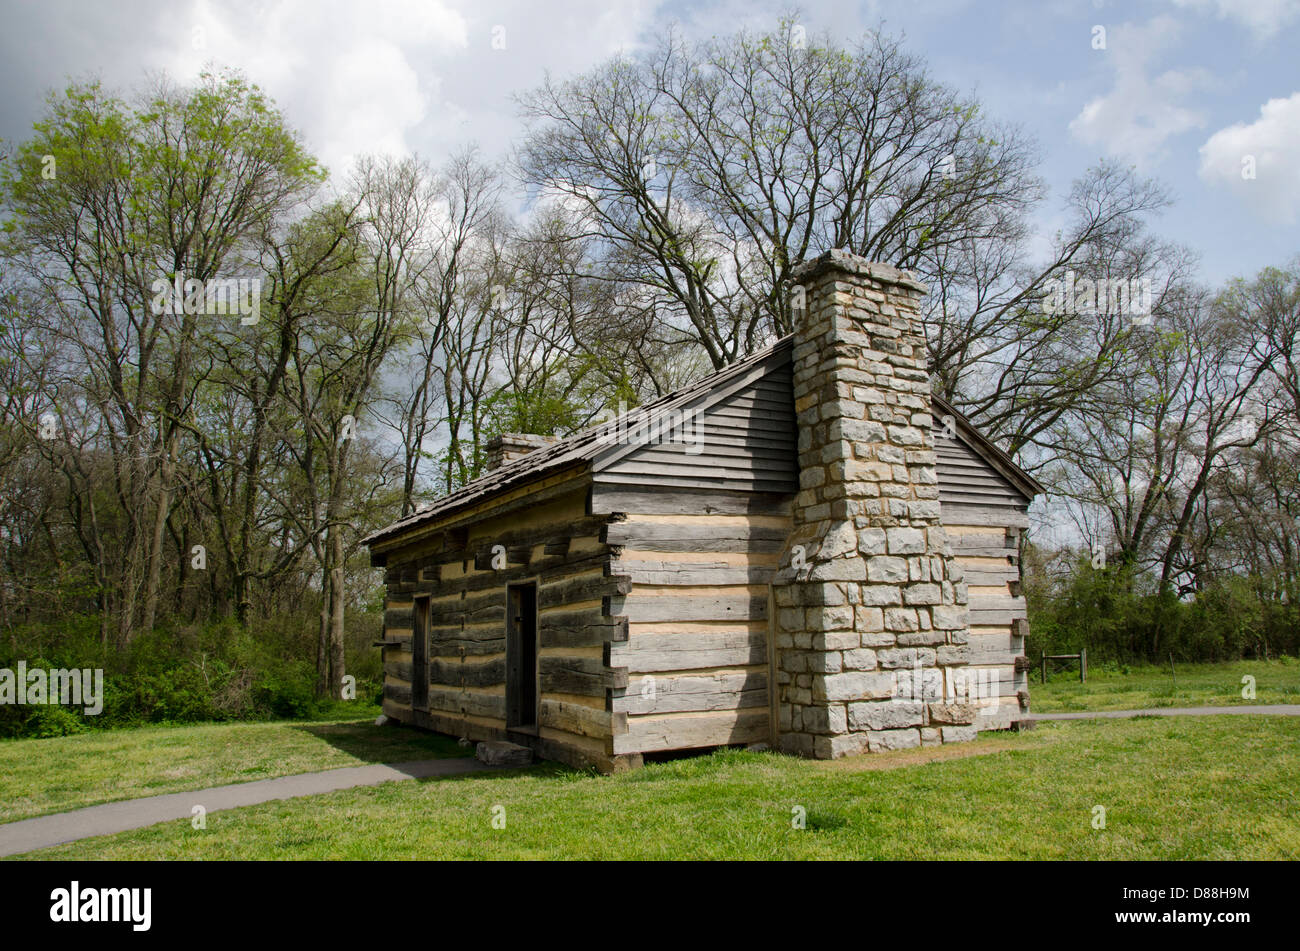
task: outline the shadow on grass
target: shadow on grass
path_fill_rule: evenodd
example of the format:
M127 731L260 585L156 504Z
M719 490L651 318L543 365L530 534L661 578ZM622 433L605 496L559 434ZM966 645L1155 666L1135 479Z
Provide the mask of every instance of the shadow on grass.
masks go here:
M449 759L473 756L473 747L459 747L456 738L413 728L391 725L377 726L371 719L345 722L325 723L306 723L295 725L294 729L304 732L363 762L370 763L399 763L427 759Z
M603 779L642 783L676 781L685 777L700 776L729 763L758 763L767 758L780 762L786 761L778 754L747 751L742 748L723 747L710 750L691 750L649 761L642 768L608 778L594 768L580 769L552 761L538 760L526 767L474 769L471 763L444 773L435 768L428 774L418 768L408 772L419 783L532 777L578 782L594 779ZM295 724L293 728L304 732L365 763L384 764L396 767L425 760L469 758L474 756L474 746L461 747L455 737L407 726L392 725L376 726L371 719L340 722Z
M558 779L574 781L605 778L595 771L580 771L556 762L543 761L522 767L493 767L442 776L417 776L414 781L419 784L432 783L472 783L486 781L492 782L530 778L535 779Z
M837 812L826 811L808 813L806 817L806 830L814 832L833 831L848 827L850 824L848 819Z

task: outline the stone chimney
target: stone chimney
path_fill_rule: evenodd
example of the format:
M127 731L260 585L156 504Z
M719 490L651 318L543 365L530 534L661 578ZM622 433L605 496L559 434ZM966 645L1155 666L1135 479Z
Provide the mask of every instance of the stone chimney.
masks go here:
M800 488L793 505L794 529L775 582L779 746L785 751L820 758L973 739L975 710L967 700L968 625L966 589L941 525L925 335L917 308L926 288L905 271L833 250L795 270L804 301L793 349Z
M558 437L554 436L519 433L504 433L489 440L486 446L487 454L486 466L488 471L493 471L536 450L544 448L558 441Z

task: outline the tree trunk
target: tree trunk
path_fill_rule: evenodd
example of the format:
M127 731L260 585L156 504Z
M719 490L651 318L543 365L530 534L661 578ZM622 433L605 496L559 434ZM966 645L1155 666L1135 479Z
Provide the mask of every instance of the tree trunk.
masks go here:
M345 673L344 632L344 546L341 526L336 525L331 527L330 543L333 550L333 562L331 591L332 595L332 611L330 637L331 693L335 699L341 699L343 678Z
M330 602L332 581L329 566L325 565L322 572L321 604L319 618L317 645L317 674L316 693L318 697L325 697L329 691L328 648L329 639L331 606Z

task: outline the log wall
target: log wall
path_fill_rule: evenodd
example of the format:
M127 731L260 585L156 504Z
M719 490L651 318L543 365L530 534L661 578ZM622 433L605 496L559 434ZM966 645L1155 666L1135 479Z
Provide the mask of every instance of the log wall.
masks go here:
M610 663L611 652L627 640L627 622L613 607L630 589L630 582L609 572L611 549L603 537L609 518L586 515L586 484L577 479L570 492L533 507L494 516L489 508L460 528L423 532L418 544L387 550L383 712L399 721L474 740L505 739L531 747L543 757L581 766L593 765L606 771L634 765L614 751L613 735L624 726L625 716L612 710L612 692L626 686L626 673ZM532 729L506 728L506 585L530 580L538 584L538 623L539 723ZM429 698L427 711L411 708L413 612L415 597L430 596L429 647Z
M1020 591L1019 533L1028 523L1023 511L1003 510L999 513L943 504L942 517L956 561L962 566L969 599L970 653L968 668L977 684L995 696L984 697L976 725L980 730L1005 729L1022 716L1019 691L1027 691L1027 671L1015 669L1015 658L1025 654L1027 625L1026 602Z
M769 586L792 525L788 496L609 486L595 483L592 511L625 513L626 519L609 524L605 537L616 553L609 570L632 581L631 590L610 609L627 618L628 640L614 649L611 660L627 670L628 686L613 690L613 710L627 715L627 734L613 737L618 752L646 752L771 741ZM983 697L978 729L1005 729L1021 714L1017 692L1026 689L1026 673L1015 669L1015 657L1025 652L1025 604L1019 590L1018 537L1028 520L1022 508L942 503L944 525L968 586L972 682L993 695Z
M627 670L627 687L613 690L613 711L626 716L626 732L614 734L615 752L642 753L769 741L771 730L769 585L790 528L789 497L747 493L662 491L597 486L593 490L593 510L621 512L626 518L608 525L605 538L617 553L609 570L632 581L629 593L617 599L615 610L628 619L628 640L614 649L611 661Z

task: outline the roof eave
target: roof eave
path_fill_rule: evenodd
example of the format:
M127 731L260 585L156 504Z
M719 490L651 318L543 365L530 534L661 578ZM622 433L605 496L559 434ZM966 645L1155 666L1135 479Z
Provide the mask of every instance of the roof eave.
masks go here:
M932 393L932 403L946 413L951 414L958 427L967 438L967 442L991 465L1010 481L1027 499L1031 500L1038 495L1046 494L1047 490L1041 483L1017 464L1011 456L999 447L986 435L977 428L959 411L944 399Z
M461 503L433 513L421 520L409 515L405 520L373 532L361 539L361 543L371 548L371 566L382 567L382 562L376 561L376 556L383 557L392 551L405 546L423 536L459 527L462 523L492 516L492 502L503 502L502 497L505 493L529 489L534 483L568 474L570 480L584 475L590 467L587 460L569 461L568 466L558 463L538 469L531 478L514 480L495 487L484 495L466 499ZM472 517L464 515L467 509L479 509L483 506L489 506L485 511L476 511Z

